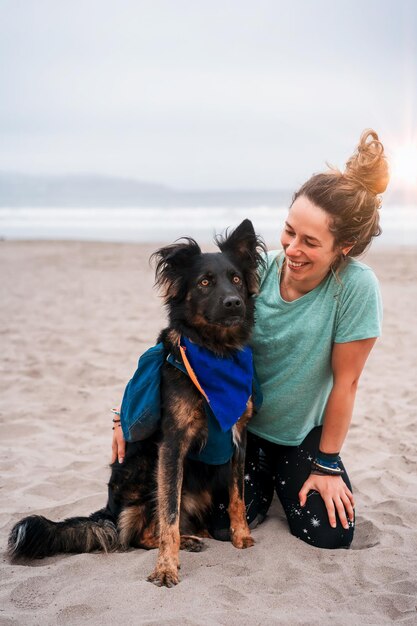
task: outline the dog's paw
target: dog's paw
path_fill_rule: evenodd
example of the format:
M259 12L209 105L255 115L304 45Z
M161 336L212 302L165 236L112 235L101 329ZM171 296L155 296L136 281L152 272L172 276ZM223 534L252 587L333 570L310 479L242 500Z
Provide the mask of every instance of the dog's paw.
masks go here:
M236 533L232 533L231 538L231 539L233 546L239 549L244 549L252 547L255 543L254 539L253 538L250 534L248 535L240 535Z
M180 538L180 549L192 552L200 552L204 550L205 546L204 542L199 537L192 535L182 535Z
M164 586L170 588L178 584L179 580L178 570L176 569L160 568L156 567L154 571L147 578L148 581L151 582L157 586L160 587Z

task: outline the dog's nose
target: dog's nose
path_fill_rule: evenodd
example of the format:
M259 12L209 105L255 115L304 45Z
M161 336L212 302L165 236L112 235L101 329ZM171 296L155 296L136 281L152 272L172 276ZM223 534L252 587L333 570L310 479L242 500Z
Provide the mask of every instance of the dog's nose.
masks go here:
M223 306L228 309L236 309L241 307L242 306L242 302L240 298L236 296L229 296L224 298L223 302Z

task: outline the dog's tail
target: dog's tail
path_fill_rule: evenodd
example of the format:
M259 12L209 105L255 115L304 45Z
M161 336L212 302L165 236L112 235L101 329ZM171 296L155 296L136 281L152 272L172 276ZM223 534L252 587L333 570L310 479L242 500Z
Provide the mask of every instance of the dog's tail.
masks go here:
M83 553L97 550L108 552L114 550L118 547L118 534L114 518L103 508L88 517L77 517L69 518L61 522L54 522L42 516L35 515L24 518L13 527L8 540L8 553L11 560L41 558L59 553Z

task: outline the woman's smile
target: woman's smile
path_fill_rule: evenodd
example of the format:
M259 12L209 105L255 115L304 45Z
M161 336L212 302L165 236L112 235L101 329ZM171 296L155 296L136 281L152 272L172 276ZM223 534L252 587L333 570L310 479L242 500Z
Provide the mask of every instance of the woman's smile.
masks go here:
M287 267L292 271L299 271L305 268L306 265L309 265L309 262L302 262L291 260L287 255L286 259L287 263Z

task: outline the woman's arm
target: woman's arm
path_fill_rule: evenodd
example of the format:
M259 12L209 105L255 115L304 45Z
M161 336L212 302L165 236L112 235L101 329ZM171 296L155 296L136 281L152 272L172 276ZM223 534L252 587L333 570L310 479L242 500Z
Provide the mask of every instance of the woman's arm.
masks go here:
M124 462L126 443L123 436L123 433L120 422L120 407L114 415L113 422L112 452L111 461L112 465L117 459L120 464ZM117 410L113 410L114 413Z
M325 413L320 444L320 450L327 453L340 452L350 425L358 383L366 361L376 341L376 337L347 343L334 344L332 354L333 387L328 400Z
M320 451L330 453L335 453L340 451L349 428L359 379L370 352L376 341L376 337L347 343L334 344L332 353L333 387L328 400L325 413L320 444ZM344 528L348 527L346 511L350 520L353 521L354 515L353 510L354 502L352 494L340 476L323 476L311 474L303 486L299 494L301 507L305 504L309 491L314 490L318 491L325 502L329 517L331 527L336 527L336 510Z

